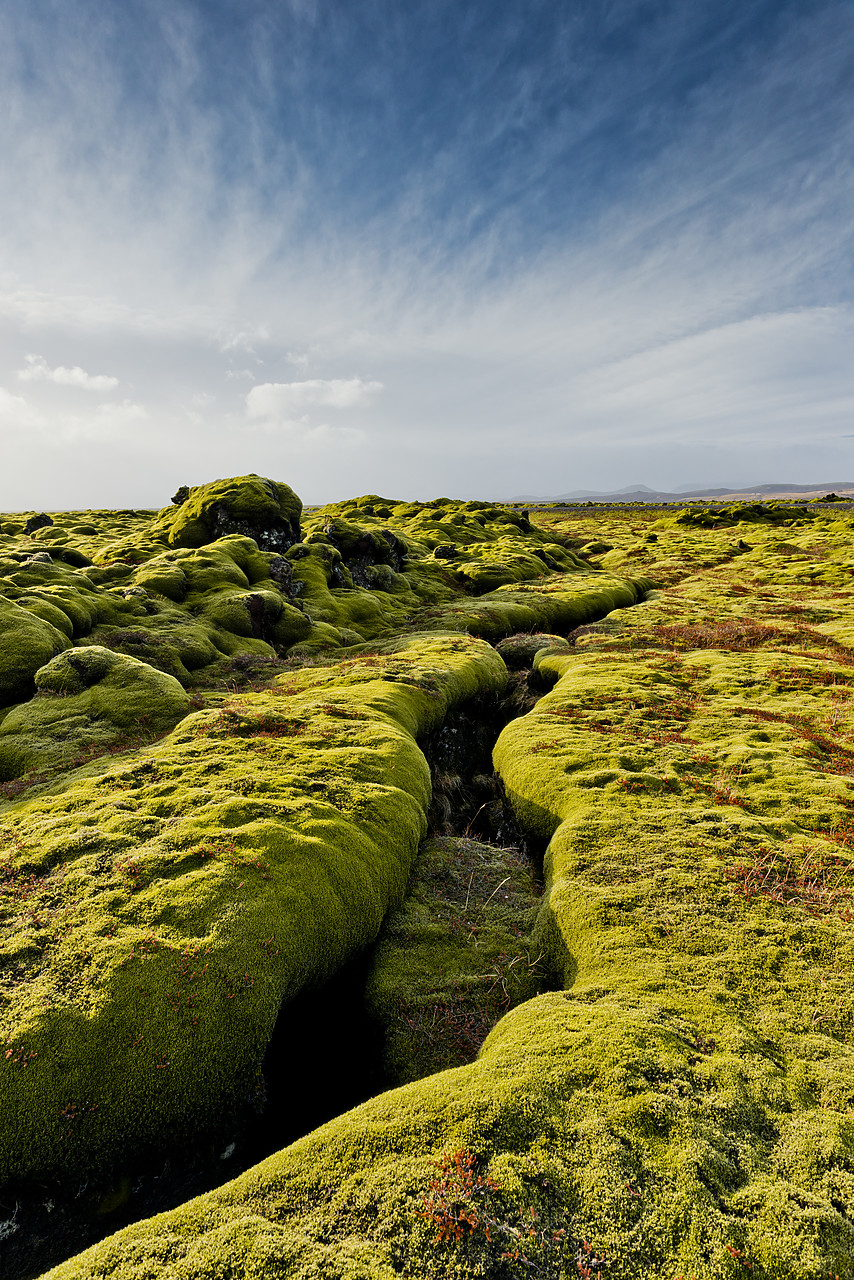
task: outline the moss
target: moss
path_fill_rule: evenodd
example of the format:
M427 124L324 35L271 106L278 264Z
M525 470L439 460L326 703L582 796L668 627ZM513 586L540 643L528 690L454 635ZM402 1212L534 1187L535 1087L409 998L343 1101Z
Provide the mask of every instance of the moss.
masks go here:
M732 530L659 524L655 543L640 515L590 527L553 518L541 529L491 503L402 504L374 497L301 515L302 540L280 552L239 530L195 547L154 540L151 512L55 513L67 541L46 544L15 530L0 547L0 594L81 652L131 655L188 683L227 679L306 661L272 689L240 697L221 693L159 744L60 776L3 808L5 955L2 978L6 1176L46 1178L108 1169L212 1130L226 1131L257 1096L257 1068L278 1009L295 991L321 981L373 938L401 898L428 797L425 763L414 742L457 702L503 682L501 658L465 632L500 642L511 661L531 661L553 692L502 740L500 764L526 823L551 841L547 900L536 936L571 992L527 1001L498 1023L476 1063L388 1094L263 1165L232 1188L130 1232L73 1264L74 1274L162 1274L278 1274L527 1275L480 1232L458 1248L438 1244L419 1210L439 1152L467 1144L496 1184L494 1213L511 1228L530 1207L571 1241L561 1258L538 1236L536 1266L572 1272L581 1240L608 1251L612 1276L738 1275L734 1249L747 1252L756 1274L816 1277L849 1264L847 1229L835 1203L849 1204L846 880L827 915L801 885L811 842L834 877L846 815L840 734L821 747L847 681L850 522L819 516L806 530L751 525L749 549L737 548ZM458 945L453 906L467 872L465 859L390 924L373 992L398 1060L416 1043L392 1024L396 989L426 1018L429 1001L478 1012L494 950L535 957L511 920L492 920L479 945ZM29 724L47 745L54 721L38 718L94 691L39 696L4 715L2 738ZM116 748L108 703L102 715L57 720L71 750L90 733ZM597 571L571 554L602 536L612 548ZM818 688L809 738L797 719Z
M11 710L0 725L0 780L7 781L33 769L48 770L60 768L89 755L113 749L129 740L164 733L191 710L191 700L176 679L141 662L97 646L67 649L35 673L36 697Z
M535 916L531 865L515 851L497 848L465 838L442 838L429 841L418 852L403 905L388 918L376 947L366 989L367 1006L381 1029L383 1073L386 1084L401 1084L474 1059L489 1030L506 1010L537 993L545 979L528 936Z
M259 1063L281 1003L308 983L320 982L377 934L386 911L402 897L413 853L424 830L430 774L413 737L434 727L455 702L502 686L506 671L493 649L468 637L416 636L388 644L380 654L358 656L341 665L293 673L273 692L236 697L216 710L189 715L164 741L107 769L85 771L57 793L6 808L4 815L2 1036L9 1049L1 1074L5 1122L0 1137L2 1180L101 1170L155 1145L174 1144L212 1127L220 1129L254 1097Z
M379 499L318 509L306 518L305 541L290 543L299 533L299 513L283 487L250 476L180 492L181 501L152 522L148 511L55 513L54 524L25 536L23 520L0 550L0 592L71 639L115 649L190 683L199 670L237 653L299 656L374 639L406 627L469 630L494 640L519 628L570 627L637 599L646 586L635 576L630 583L592 571L571 554L577 539L540 531L502 508L486 503L401 504ZM433 554L441 540L454 551L454 569ZM65 542L48 543L35 537L58 532ZM18 683L9 700L27 696L27 686ZM200 546L168 545L199 540Z
M251 475L211 483L190 488L180 505L162 510L152 529L153 536L168 541L170 546L200 547L226 535L237 534L251 537L262 549L281 552L300 539L301 500L286 484Z
M2 638L0 649L0 705L7 705L28 696L34 688L33 681L36 671L56 655L70 646L70 638L49 621L13 601L0 596L0 631Z
M687 1028L665 1014L600 1003L594 1007L557 992L530 1000L506 1016L488 1039L478 1062L383 1095L267 1160L233 1183L145 1224L130 1227L49 1274L59 1280L90 1276L153 1278L156 1274L226 1276L233 1273L354 1276L527 1274L544 1261L542 1239L559 1227L566 1233L546 1254L553 1274L569 1274L584 1242L619 1277L685 1274L734 1278L744 1256L760 1276L826 1276L828 1264L845 1275L852 1246L850 1227L842 1215L806 1185L796 1194L757 1176L748 1195L740 1191L752 1149L773 1147L760 1101L781 1072L760 1041L742 1045L738 1064L727 1050L699 1053ZM465 1235L460 1246L435 1242L434 1228L418 1216L437 1168L430 1157L452 1150L470 1150L497 1189L489 1196L492 1240L481 1227ZM814 1110L797 1139L791 1117L779 1113L787 1135L780 1153L812 1143L837 1166L836 1187L848 1195L851 1132ZM499 1259L507 1240L497 1233L533 1219L543 1232L525 1232L522 1261L515 1267ZM712 1062L721 1085L708 1082Z
M567 651L570 647L567 640L563 637L540 632L522 633L510 636L498 643L496 648L509 668L513 669L532 665L537 655L543 650Z
M747 549L736 547L730 530L656 522L657 543L646 542L647 516L632 513L599 524L553 520L564 536L602 533L611 570L663 585L635 607L602 619L604 598L574 633L572 651L537 650L538 674L554 686L530 714L503 731L495 758L524 823L550 841L537 937L568 989L527 1000L498 1021L475 1063L407 1084L339 1118L220 1190L114 1237L57 1270L58 1277L249 1274L446 1276L576 1274L578 1259L606 1256L602 1273L627 1280L682 1276L719 1280L748 1273L766 1280L822 1280L854 1269L854 1193L852 939L851 803L852 703L850 524L820 516L805 530L755 523ZM491 1187L468 1207L489 1208L492 1240L476 1228L457 1244L438 1242L426 1211L439 1153L466 1149ZM589 605L590 579L577 594L544 576L534 588L501 588L488 600L437 600L433 616L501 631L528 599L525 630L550 610L568 622ZM527 1260L500 1259L508 1234L532 1208L537 1216ZM432 507L442 518L437 544L452 543L454 503ZM412 947L413 979L402 947L390 970L420 983ZM428 927L412 908L411 938ZM407 521L429 519L409 507Z

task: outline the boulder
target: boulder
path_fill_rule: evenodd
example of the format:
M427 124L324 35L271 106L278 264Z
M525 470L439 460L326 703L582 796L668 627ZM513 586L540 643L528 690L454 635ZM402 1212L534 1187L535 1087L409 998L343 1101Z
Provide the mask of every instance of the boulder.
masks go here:
M281 553L300 540L301 500L288 485L253 475L221 480L190 488L183 501L161 511L151 530L155 537L171 546L196 548L228 535L237 534L252 538L262 550ZM186 485L174 497L181 497Z

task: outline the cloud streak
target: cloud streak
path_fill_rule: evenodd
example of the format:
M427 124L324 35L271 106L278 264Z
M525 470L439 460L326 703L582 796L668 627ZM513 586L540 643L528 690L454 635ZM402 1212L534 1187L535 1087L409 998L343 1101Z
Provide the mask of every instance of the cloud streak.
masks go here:
M359 491L507 493L676 483L687 474L754 483L802 457L826 474L854 468L842 424L850 411L851 267L852 25L844 4L722 0L710 10L673 3L559 6L540 0L461 6L437 0L404 14L388 0L352 5L296 3L133 5L106 13L95 0L24 7L0 0L10 34L0 51L0 106L11 123L0 144L16 182L0 190L0 382L27 390L0 404L4 432L39 421L39 442L0 483L0 504L67 503L64 486L80 485L80 501L160 504L176 484L249 469L273 471L314 499ZM81 391L111 395L118 387L140 414L81 410ZM114 441L113 480L86 450L88 420L92 450ZM47 475L43 438L70 450Z

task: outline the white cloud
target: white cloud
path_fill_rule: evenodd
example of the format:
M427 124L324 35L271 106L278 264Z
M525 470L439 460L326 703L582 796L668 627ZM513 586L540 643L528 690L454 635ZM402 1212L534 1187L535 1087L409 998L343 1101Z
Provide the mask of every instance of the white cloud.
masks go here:
M27 354L25 368L18 371L17 377L22 381L49 381L60 385L77 387L98 392L105 392L115 389L119 384L119 379L106 375L91 375L79 366L69 368L61 366L51 369L42 356Z
M269 341L270 334L265 325L257 325L249 329L226 332L220 335L220 348L223 353L240 352L246 355L256 356L255 346ZM259 364L264 362L258 359Z
M835 435L854 418L854 373L846 359L854 333L854 318L842 308L815 308L755 316L655 346L624 359L610 362L576 377L567 388L567 410L576 426L576 439L605 432L614 443L636 437L640 423L646 441L698 439L711 433L717 441L782 443L784 439Z
M108 402L99 406L96 415L100 422L108 423L112 426L126 426L147 419L149 415L143 406L126 399L120 402Z
M23 398L0 387L0 427L11 433L24 430L36 433L36 448L43 449L45 439L67 443L86 441L97 442L126 439L149 417L144 407L129 400L102 403L92 412L85 415L65 412L39 412Z
M283 383L266 383L257 385L250 390L246 398L247 411L249 418L290 418L302 408L315 405L337 408L352 408L368 403L384 388L384 384L377 381L365 382L358 378L348 379L316 379Z
M310 362L310 358L308 354L304 353L300 353L293 351L288 351L285 356L287 362L296 366L302 370L306 369Z

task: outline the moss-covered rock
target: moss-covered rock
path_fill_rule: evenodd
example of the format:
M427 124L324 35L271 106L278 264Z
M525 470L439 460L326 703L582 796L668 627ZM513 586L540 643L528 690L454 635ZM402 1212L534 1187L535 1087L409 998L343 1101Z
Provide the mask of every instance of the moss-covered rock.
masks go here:
M253 539L262 550L281 552L300 540L301 501L288 485L253 475L192 486L181 503L162 511L152 528L154 536L168 542L170 546L199 547L228 535L237 534Z
M565 637L540 632L520 633L507 637L495 646L510 670L532 665L537 654L544 650L567 651L571 647Z
M12 709L0 724L0 780L7 781L35 768L41 771L69 767L90 755L166 732L191 710L192 701L176 679L135 659L97 646L66 650L35 673L36 697Z
M68 635L47 619L0 595L0 707L28 697L34 689L34 677L37 670L72 644Z

